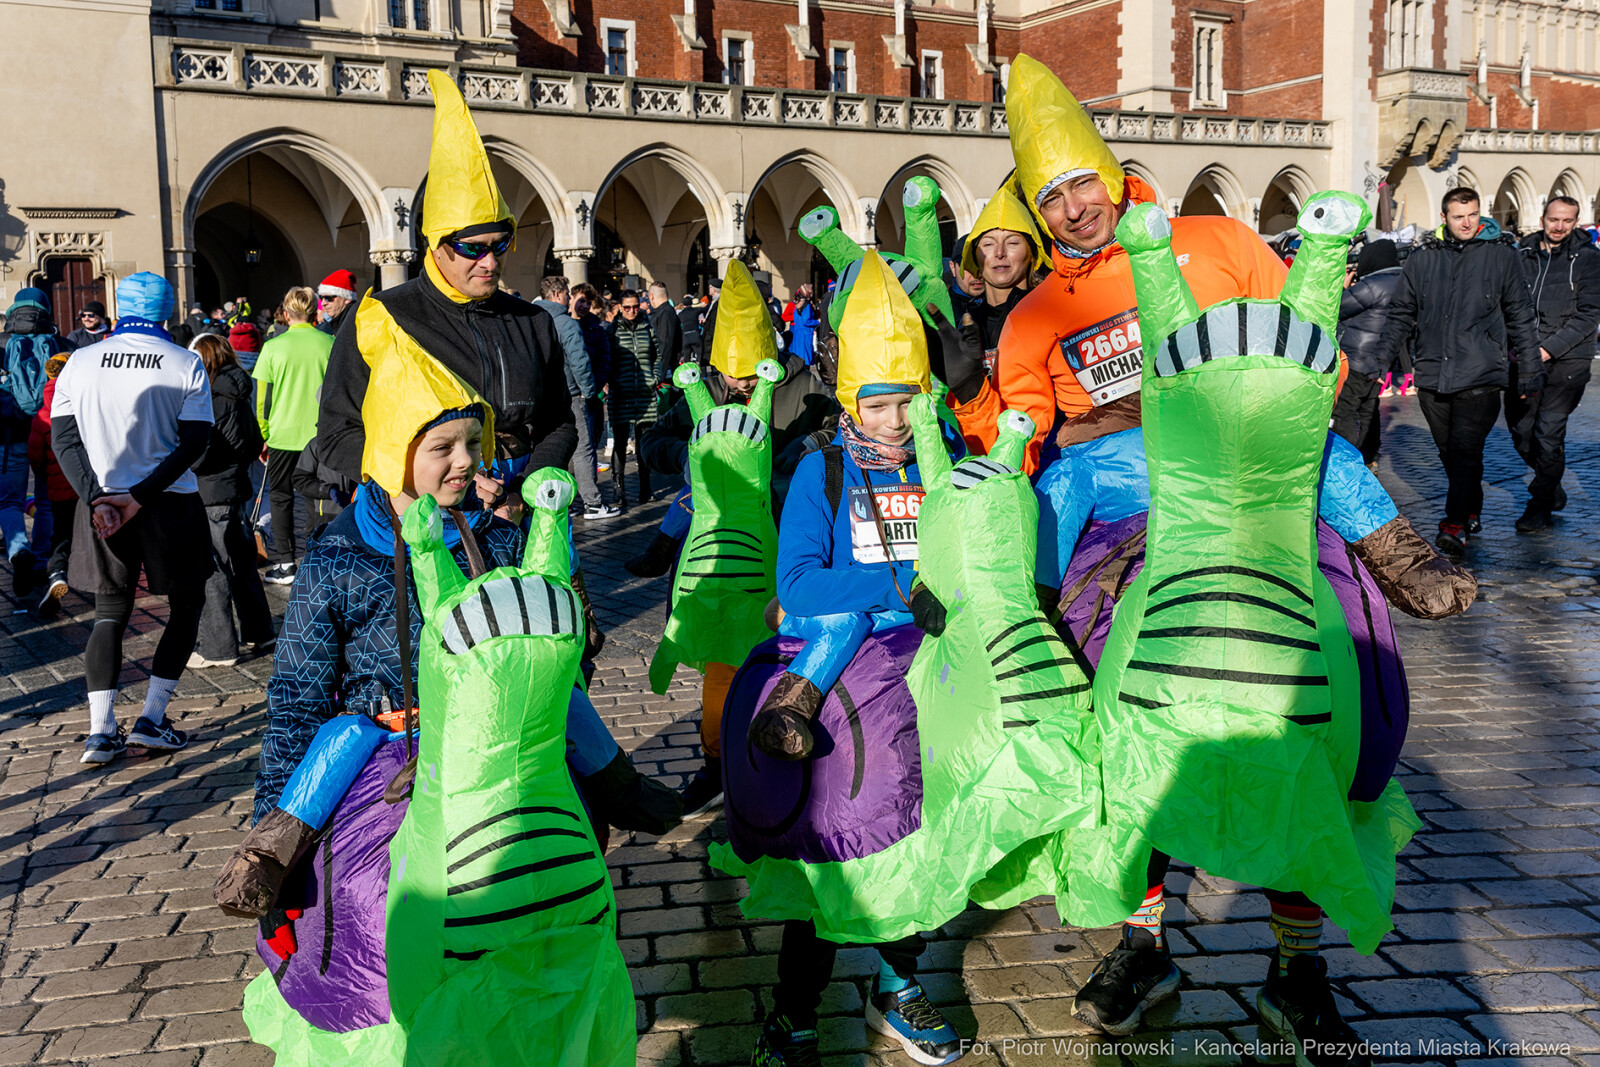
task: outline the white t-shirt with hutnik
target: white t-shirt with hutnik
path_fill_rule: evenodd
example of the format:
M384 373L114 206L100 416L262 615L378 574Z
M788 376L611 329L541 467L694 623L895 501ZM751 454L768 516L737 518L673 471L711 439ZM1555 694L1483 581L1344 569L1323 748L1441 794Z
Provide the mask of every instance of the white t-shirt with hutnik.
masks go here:
M147 478L162 460L179 447L178 422L214 422L209 378L198 354L174 343L163 333L135 325L72 353L56 382L50 418L73 417L96 478L107 492L126 492ZM166 490L193 494L198 488L194 472L186 469Z

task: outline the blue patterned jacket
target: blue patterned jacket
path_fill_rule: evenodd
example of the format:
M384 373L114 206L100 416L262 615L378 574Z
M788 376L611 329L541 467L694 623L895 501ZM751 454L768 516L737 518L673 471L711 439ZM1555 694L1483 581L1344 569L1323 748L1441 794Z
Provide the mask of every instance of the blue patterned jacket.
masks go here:
M393 558L376 552L360 535L353 509L347 509L312 538L299 565L275 653L274 670L268 685L269 716L256 783L253 822L270 812L323 722L347 710L364 710L387 695L392 708L405 704L395 624ZM521 529L480 511L469 514L487 568L519 564L523 545ZM408 667L415 684L422 617L408 569L412 662ZM454 556L465 573L465 552L457 547Z

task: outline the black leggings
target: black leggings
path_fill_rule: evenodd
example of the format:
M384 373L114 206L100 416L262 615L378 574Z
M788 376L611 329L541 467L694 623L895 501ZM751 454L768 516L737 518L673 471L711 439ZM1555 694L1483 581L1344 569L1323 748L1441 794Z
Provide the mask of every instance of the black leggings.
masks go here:
M1170 864L1170 856L1152 848L1151 856L1147 870L1147 886L1152 888L1163 884ZM1263 893L1269 902L1294 907L1313 907L1317 906L1304 894L1297 891L1280 891L1263 887Z
M812 921L790 920L785 923L778 959L778 983L774 990L775 1010L788 1016L792 1025L801 1026L814 1022L823 993L831 978L837 952L840 947L868 947L876 949L900 978L911 979L915 974L917 961L923 951L923 939L918 933L892 942L861 946L845 946L819 937Z
M123 636L134 607L135 590L95 595L95 622L85 651L87 691L94 692L116 689L122 665ZM154 677L177 680L195 648L204 601L203 587L190 590L175 591L168 597L169 617L154 653L151 672Z

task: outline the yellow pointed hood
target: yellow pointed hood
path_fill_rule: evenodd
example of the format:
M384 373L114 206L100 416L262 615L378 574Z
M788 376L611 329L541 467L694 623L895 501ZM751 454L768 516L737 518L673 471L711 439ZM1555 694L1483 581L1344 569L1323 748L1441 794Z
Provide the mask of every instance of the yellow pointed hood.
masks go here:
M362 418L365 434L361 471L393 496L404 488L410 445L423 428L445 411L480 403L485 411L483 441L492 454L494 437L493 412L489 404L463 381L435 359L401 328L382 304L368 295L357 310L357 346L369 365L370 374L362 406Z
M774 330L766 303L744 263L733 260L725 274L717 303L716 325L710 362L726 377L747 378L756 375L756 368L763 359L778 359Z
M844 411L856 416L858 394L864 386L889 383L910 385L917 392L929 392L931 377L923 322L902 285L877 254L869 250L861 261L861 266L838 330L838 361L836 395Z
M1024 53L1013 61L1007 87L1005 108L1011 143L1025 203L1045 233L1050 232L1038 212L1037 197L1065 176L1096 172L1105 184L1113 205L1123 200L1125 171L1104 141L1087 112L1048 67Z
M1043 244L1032 215L1013 190L1012 182L1008 179L995 193L980 213L964 245L961 260L962 269L977 277L980 273L976 253L979 239L987 232L997 229L1020 233L1029 239L1034 250L1034 268L1049 269L1051 262L1047 247Z
M431 247L441 238L470 226L502 221L515 225L511 210L497 187L483 143L459 89L443 71L434 69L427 74L435 108L432 141L422 213L423 232Z

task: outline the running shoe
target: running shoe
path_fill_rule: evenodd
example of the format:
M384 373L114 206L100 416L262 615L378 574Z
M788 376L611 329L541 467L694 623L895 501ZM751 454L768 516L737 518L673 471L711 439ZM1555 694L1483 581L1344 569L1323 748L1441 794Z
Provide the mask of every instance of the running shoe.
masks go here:
M36 608L36 612L40 618L47 621L55 618L61 613L61 602L68 591L68 586L64 573L54 571L47 580L45 593Z
M866 1020L869 1027L877 1032L898 1040L907 1055L916 1062L934 1067L955 1062L962 1057L961 1039L956 1030L931 1003L918 982L914 980L898 991L879 993L878 979L874 978L871 996L866 1006Z
M1121 944L1101 959L1074 999L1074 1015L1090 1025L1112 1035L1124 1035L1135 1031L1144 1011L1177 992L1182 977L1165 945L1158 945L1154 934L1142 928L1124 925Z
M294 562L286 564L275 564L267 568L262 579L266 584L283 585L291 585L295 578L297 566Z
M584 507L583 517L587 520L607 520L621 516L621 509L615 506L602 503L594 505L588 505Z
M216 660L208 659L197 650L191 654L186 663L188 669L197 670L215 667L231 667L238 663L238 655Z
M84 764L104 764L124 754L128 748L122 732L119 727L115 734L92 734L86 739L84 752L79 761Z
M1454 522L1444 521L1439 524L1439 532L1436 540L1436 544L1439 550L1450 556L1460 557L1464 554L1467 541L1467 531L1463 524Z
M1266 984L1257 995L1257 1007L1263 1023L1294 1046L1294 1061L1297 1067L1370 1067L1371 1061L1358 1034L1341 1018L1328 980L1326 960L1317 955L1301 954L1288 960L1287 974L1280 976L1276 954L1270 964Z
M1482 525L1478 514L1469 514L1465 526L1466 532L1470 535L1475 535L1481 532Z
M189 741L186 732L176 728L168 720L158 725L142 715L135 723L127 738L128 743L151 749L166 751L175 751L184 748Z
M775 1012L768 1016L750 1061L751 1067L821 1067L817 1032L815 1028L795 1028L786 1016Z

